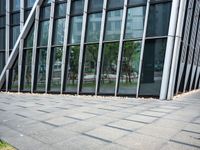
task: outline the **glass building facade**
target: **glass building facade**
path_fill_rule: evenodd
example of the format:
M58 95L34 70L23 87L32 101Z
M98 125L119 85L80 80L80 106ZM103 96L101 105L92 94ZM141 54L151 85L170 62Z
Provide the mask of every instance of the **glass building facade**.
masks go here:
M80 94L103 95L145 97L159 97L162 89L163 75L170 35L169 35L172 18L172 8L173 0L72 0L0 0L0 7L0 74L14 49L18 52L6 74L1 89L3 91L11 91L39 93L59 93ZM19 36L20 32L26 31L26 36L20 39L16 48L14 47ZM184 6L192 5L194 15L195 6L198 2L194 1L193 6L189 0ZM197 20L196 33L194 44L195 45L198 33L199 20ZM183 85L181 84L183 79L180 82L180 90ZM198 87L193 83L192 88ZM184 19L184 23L187 24L186 19ZM197 65L198 66L198 58L196 58ZM187 12L184 17L187 18Z

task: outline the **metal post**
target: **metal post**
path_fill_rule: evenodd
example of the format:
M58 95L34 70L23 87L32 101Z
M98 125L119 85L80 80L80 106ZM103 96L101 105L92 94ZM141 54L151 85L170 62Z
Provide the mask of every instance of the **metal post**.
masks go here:
M85 0L84 7L83 21L82 26L81 40L80 47L79 59L78 74L78 83L77 90L77 94L79 94L81 89L81 80L82 70L83 62L84 48L85 36L86 30L87 16L88 4L88 0Z
M52 38L53 30L54 14L55 4L55 0L52 0L51 2L50 17L49 28L48 39L47 52L46 67L46 80L45 93L47 93L49 89L49 78L50 70L49 72L50 68L50 60L51 54Z
M61 76L61 94L62 94L64 89L65 73L65 69L66 65L65 67L66 61L67 48L68 40L69 28L70 14L71 4L71 0L68 0L67 5L66 17L65 24L64 38L63 49L62 63Z
M5 56L6 58L5 59L7 64L9 57L9 51L10 35L10 0L6 0L6 26L5 30L6 28L5 37L6 38L5 41L6 41L5 46ZM6 70L6 91L8 91L9 74L9 70ZM1 85L0 88L1 90Z
M147 0L146 12L145 15L144 28L142 40L141 50L140 59L139 67L138 80L137 86L136 97L140 96L139 95L139 91L141 76L143 62L143 58L145 45L145 41L147 28L148 20L150 5L150 0Z
M20 92L21 88L21 83L22 65L23 55L24 39L21 39L20 42L19 49L18 64L18 92ZM20 0L20 31L22 31L24 23L24 0Z
M167 99L172 99L174 94L175 85L175 81L177 72L178 59L180 51L181 42L183 29L185 15L186 9L186 4L187 0L181 0L180 3L179 14L178 18L176 34L175 39L174 47L173 52L172 63L170 73L170 77L169 81L168 92Z
M121 25L122 23L121 28L121 32L120 36L119 49L118 55L117 70L116 80L115 91L115 96L117 96L119 83L120 77L120 73L121 63L123 48L123 43L125 28L127 13L127 8L128 0L124 0L124 2L123 15Z
M108 0L104 0L103 5L103 9L102 16L101 25L100 36L99 43L98 54L97 67L96 82L95 95L99 94L98 93L99 87L100 74L101 70L100 72L101 66L101 60L103 48L104 33L105 27L106 17L107 1Z

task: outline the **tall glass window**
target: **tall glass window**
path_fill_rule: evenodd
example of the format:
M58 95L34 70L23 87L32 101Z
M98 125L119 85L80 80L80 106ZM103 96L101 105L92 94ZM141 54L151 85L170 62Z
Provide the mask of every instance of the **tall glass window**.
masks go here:
M117 10L113 11L109 11L107 14L106 26L105 33L105 39L106 41L113 40L119 40L120 38L121 28L121 24L123 11L121 10Z
M108 9L120 8L123 7L124 1L125 0L108 0L108 4L106 5L108 5Z
M61 75L62 59L62 49L63 51L62 47L56 47L52 49L51 68L52 72L51 70L51 76L50 85L51 83L50 87L50 91L60 91L61 87L60 89L61 85Z
M16 11L20 10L20 0L11 0L11 9L12 11Z
M31 91L31 80L32 74L31 70L32 66L32 49L24 49L23 54L23 60L24 58L23 63L22 78L22 87L21 87L23 91Z
M147 37L158 36L166 36L168 33L169 24L171 8L171 2L167 2L169 3L152 4L151 3L150 8L148 20L147 31L146 35Z
M9 89L12 91L17 91L18 89L18 55L17 58L14 63L14 64L10 70L9 78L10 82L9 80L10 85L9 83Z
M0 28L0 39L1 41L0 46L0 50L5 50L5 28L3 27L4 28Z
M125 35L125 39L131 39L138 38L142 38L144 27L144 20L145 16L146 8L145 6L140 6L142 7L138 7L130 8L128 9L126 25Z
M129 42L125 42L123 46L122 60L121 63L120 79L119 86L119 94L129 94L133 95L136 94L137 89L137 85L139 69L140 57L141 45L141 41L127 41Z
M74 16L76 17L72 17L70 23L70 32L69 39L69 43L72 44L80 43L81 38L82 26L82 16Z
M166 39L155 39L151 40L146 40L145 45L143 60L142 70L140 88L139 95L140 95L159 96L162 76L163 67L165 55L166 45Z
M68 46L67 62L66 66L67 68L66 72L67 70L66 84L65 91L71 93L76 93L77 91L78 75L78 68L79 56L79 52L80 46L70 46L69 48Z
M32 68L32 51L33 43L33 39L34 23L30 30L27 36L24 41L23 59L22 62L22 72L21 76L22 74L21 80L22 78L21 85L21 90L24 91L29 91L30 93L31 89L31 84L32 70L31 72Z
M84 0L73 0L71 6L71 15L78 15L83 14L84 6Z
M103 0L91 0L89 1L89 5L88 9L89 13L94 12L102 11L103 7Z
M83 76L82 90L80 91L87 93L93 93L95 92L96 80L96 74L97 64L98 50L98 46L100 45L96 44L92 44L90 45L86 45L85 50L84 59Z
M64 40L64 36L65 24L65 18L61 18L63 19L59 19L55 20L54 33L53 40L53 44L56 45L62 45Z
M147 0L128 0L128 5L130 5L128 6L133 5L146 4L147 2Z
M87 32L86 41L89 42L99 42L100 34L101 23L102 13L96 13L94 14L90 14L88 17L88 21Z
M36 66L37 67L37 71L36 74L37 72L36 78L37 78L36 82L37 80L36 87L36 91L45 91L46 74L46 58L47 50L46 48L42 48L37 50L37 55L36 62L38 62Z
M42 21L44 22L40 22L39 34L38 41L39 39L38 43L39 41L38 46L47 46L48 41L48 37L49 29L48 31L49 25L49 21Z
M99 93L102 94L114 94L115 88L116 78L117 62L118 56L119 44L118 42L116 43L110 43L104 44L103 53L101 68L100 84L100 88Z

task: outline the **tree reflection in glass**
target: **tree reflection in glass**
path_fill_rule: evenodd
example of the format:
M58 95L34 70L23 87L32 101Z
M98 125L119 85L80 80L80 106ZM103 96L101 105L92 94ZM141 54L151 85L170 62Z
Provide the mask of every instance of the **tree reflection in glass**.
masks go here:
M118 51L119 47L119 43L108 43L104 45L102 61L101 73L100 82L100 91L98 92L103 93L114 94L115 87L116 75L117 65Z
M84 62L83 73L83 77L82 92L86 92L93 93L95 92L96 78L97 61L98 53L98 44L93 44L91 45L87 45L85 48L85 55Z
M140 56L141 45L141 41L128 41L130 42L125 42L123 47L123 51L121 65L120 79L119 88L119 94L136 94L136 90L138 77L139 68Z
M67 75L66 88L66 92L69 92L76 93L77 89L78 77L78 68L79 56L79 52L80 46L70 46L68 50L68 55L67 60L68 62L67 67L68 65L67 70Z

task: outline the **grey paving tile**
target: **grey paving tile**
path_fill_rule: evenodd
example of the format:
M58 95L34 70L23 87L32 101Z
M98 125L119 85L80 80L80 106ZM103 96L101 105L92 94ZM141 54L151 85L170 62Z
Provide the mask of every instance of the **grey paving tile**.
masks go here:
M111 123L107 124L108 126L121 129L131 131L133 131L142 127L146 125L147 124L136 122L135 122L127 120L121 120Z
M146 123L152 123L154 121L158 119L159 118L154 117L141 115L137 114L135 114L131 116L126 118L126 119L139 122Z
M141 133L147 135L153 136L159 138L169 139L171 138L179 132L180 132L180 129L176 129L168 128L157 126L153 124L148 124L150 125L147 125L143 127L136 131L139 133Z
M56 126L61 126L72 123L76 122L77 120L71 118L63 117L58 117L60 118L55 118L48 120L43 121L43 122Z
M198 124L188 123L186 127L183 129L185 130L198 133L200 134L200 125Z
M81 113L70 114L66 115L66 116L78 119L83 120L91 118L97 116L93 114L83 113L85 112L79 112Z
M125 136L126 135L131 133L127 131L126 131L113 128L105 126L104 126L97 128L93 130L86 132L85 134L90 136L93 137L101 139L106 141L110 141L111 142L116 140L121 137Z
M54 144L53 146L57 148L56 149L60 150L64 150L62 149L64 148L68 150L84 150L82 149L88 150L92 150L99 149L105 145L109 144L108 143L101 140L100 140L86 136L82 135L78 135L78 136L73 137L67 140Z
M146 149L153 150L159 150L166 141L162 139L153 137L152 136L144 135L136 133L133 133L127 136L124 136L124 137L117 140L116 143L117 143L126 147L127 147L132 150L132 149L135 150L148 150Z
M101 150L128 150L130 149L126 147L118 144L111 143L111 144L106 145L105 147L101 148Z
M141 114L146 115L154 117L161 117L167 114L162 112L149 111L145 111L138 114Z
M187 145L179 143L171 142L167 142L167 143L163 145L163 147L159 150L199 150L199 148Z
M64 131L63 128L56 128L51 130L42 131L35 133L31 134L30 136L39 141L43 142L43 143L51 145L62 141L70 138L79 134L71 131Z
M172 141L188 145L191 145L192 146L200 149L200 134L188 132L182 131L181 132L177 134L172 138L171 137L171 141Z

